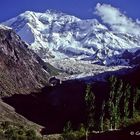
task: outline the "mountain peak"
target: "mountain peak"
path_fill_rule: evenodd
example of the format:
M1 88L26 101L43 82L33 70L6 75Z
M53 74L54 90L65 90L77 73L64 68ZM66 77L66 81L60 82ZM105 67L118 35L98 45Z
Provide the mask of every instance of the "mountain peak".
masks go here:
M45 13L50 14L59 14L64 15L66 14L58 10L51 9L47 9L45 12Z
M39 13L30 11L26 11L26 12L12 19L7 21L3 24L7 25L13 28L22 39L31 45L31 49L35 51L42 59L46 61L51 60L57 60L63 58L69 58L87 61L92 61L92 63L107 65L121 65L119 64L125 65L128 63L123 61L126 61L119 58L127 48L130 52L134 52L140 48L140 43L139 38L137 38L133 35L117 33L110 30L104 25L100 23L97 19L92 19L82 20L74 16L65 14L61 12L53 10L48 10L44 13Z

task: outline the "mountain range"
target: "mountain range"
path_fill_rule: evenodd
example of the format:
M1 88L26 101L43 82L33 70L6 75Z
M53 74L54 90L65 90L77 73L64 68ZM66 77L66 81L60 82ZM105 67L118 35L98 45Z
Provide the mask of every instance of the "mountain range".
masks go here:
M120 33L111 31L107 26L94 19L83 20L76 17L59 12L50 10L49 10L44 13L39 13L28 11L18 16L3 23L5 25L0 25L0 112L0 121L10 121L17 122L28 125L35 125L39 129L38 132L44 127L47 134L51 133L61 133L67 121L71 121L75 128L78 127L80 123L85 123L87 115L85 101L85 93L88 92L87 85L87 81L81 77L87 78L91 88L89 92L95 94L95 99L96 115L101 117L102 109L102 101L106 100L108 95L112 92L122 94L122 101L125 96L127 86L130 85L130 92L127 88L128 95L131 91L131 96L129 99L130 103L129 103L133 110L134 105L132 103L136 95L139 94L140 64L139 66L140 58L140 36L138 35ZM49 82L51 76L58 75L65 78L65 74L70 80L62 81L54 86L50 86ZM109 78L114 74L117 78L117 82L112 82L115 86L115 90L111 91ZM79 80L74 80L76 75ZM139 98L136 105L139 106ZM91 77L91 81L89 80L87 76ZM101 118L98 116L97 120Z
M70 62L74 63L78 62L82 64L88 62L95 64L107 66L115 66L121 65L126 66L135 64L140 55L139 48L140 50L140 36L138 35L131 34L111 31L107 26L102 24L96 19L91 19L83 20L78 18L74 16L52 10L48 10L44 13L40 13L29 11L27 11L14 18L13 18L2 23L3 24L10 27L14 29L17 34L25 41L30 44L30 48L42 58L45 62L51 62L55 66L60 69L65 69L62 67L66 67L71 64ZM65 62L67 65L63 66Z

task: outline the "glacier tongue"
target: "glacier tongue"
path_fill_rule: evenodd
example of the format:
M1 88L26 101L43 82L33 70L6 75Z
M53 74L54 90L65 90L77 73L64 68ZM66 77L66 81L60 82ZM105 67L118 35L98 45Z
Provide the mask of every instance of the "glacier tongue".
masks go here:
M20 36L23 40L30 44L30 48L36 52L43 60L48 61L55 62L53 61L59 62L57 61L65 58L68 62L70 58L80 62L87 61L91 61L92 64L109 65L128 65L129 63L128 61L121 57L126 49L130 52L135 53L140 47L140 37L135 35L131 34L116 33L109 30L106 26L99 23L96 19L92 19L82 20L76 17L59 12L49 10L44 13L39 13L28 11L18 16L3 23L2 24L6 25L14 29ZM64 64L60 64L61 66Z

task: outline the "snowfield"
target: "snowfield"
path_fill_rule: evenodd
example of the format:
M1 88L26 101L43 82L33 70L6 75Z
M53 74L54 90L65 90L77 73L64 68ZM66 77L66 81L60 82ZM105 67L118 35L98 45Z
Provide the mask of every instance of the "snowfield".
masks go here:
M14 29L21 38L30 45L30 49L37 53L44 61L49 62L56 67L72 75L80 74L80 77L87 75L96 75L96 74L104 71L121 69L121 67L125 66L129 66L130 61L127 55L131 53L133 54L140 49L140 36L132 34L126 34L118 32L114 32L112 31L95 19L91 19L83 20L78 18L71 15L68 15L64 13L49 10L44 13L38 13L30 11L20 14L20 15L5 22L1 24L3 24L10 27Z

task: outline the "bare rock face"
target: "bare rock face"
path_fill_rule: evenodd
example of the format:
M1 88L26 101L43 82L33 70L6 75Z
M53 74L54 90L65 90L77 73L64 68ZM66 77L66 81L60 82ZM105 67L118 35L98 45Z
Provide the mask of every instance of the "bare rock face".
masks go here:
M37 89L42 87L48 83L47 81L49 76L50 76L51 70L50 65L45 63L34 53L30 50L28 49L28 45L20 39L20 37L12 30L3 26L0 26L0 97L13 95L14 94L27 94L36 90Z

